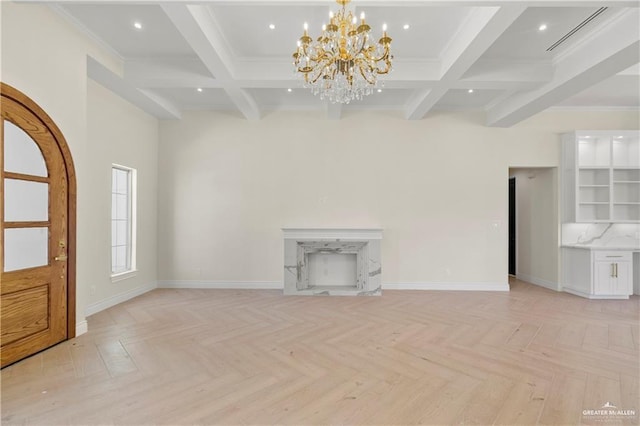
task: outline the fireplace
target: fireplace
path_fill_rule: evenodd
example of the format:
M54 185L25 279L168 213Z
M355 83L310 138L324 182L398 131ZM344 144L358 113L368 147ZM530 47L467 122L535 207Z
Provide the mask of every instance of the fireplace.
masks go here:
M314 229L284 228L284 295L381 295L381 263L380 244L382 237L382 229Z

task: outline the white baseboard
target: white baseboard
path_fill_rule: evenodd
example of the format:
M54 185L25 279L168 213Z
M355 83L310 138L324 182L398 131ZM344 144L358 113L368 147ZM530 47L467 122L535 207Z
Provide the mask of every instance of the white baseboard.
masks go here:
M408 283L383 283L382 288L384 290L429 290L452 291L509 291L509 283L473 282L410 282Z
M77 337L81 335L86 333L88 330L88 324L86 320L84 320L77 323L76 324L75 336Z
M544 287L548 289L556 291L560 291L559 284L532 276L527 274L517 273L516 276L517 279L523 281L536 285Z
M196 289L278 289L282 290L284 286L282 282L274 281L210 281L185 280L163 280L158 282L158 288L173 288Z
M158 282L158 288L180 288L203 289L283 289L283 283L276 281L268 281L264 282L256 281L206 281L184 280L164 280ZM382 289L393 290L445 290L468 291L509 291L509 287L508 283L488 283L484 282L478 283L414 283L383 283Z
M567 286L563 286L563 291L574 295L583 297L589 299L601 299L622 300L630 298L628 295L595 295L576 289Z
M590 294L580 290L576 289L570 287L565 285L564 287L563 285L563 291L574 295L583 297L587 298L591 298Z
M87 306L85 314L89 316L136 297L154 289L158 287L153 283L124 292L114 296L112 296L99 302L94 303Z

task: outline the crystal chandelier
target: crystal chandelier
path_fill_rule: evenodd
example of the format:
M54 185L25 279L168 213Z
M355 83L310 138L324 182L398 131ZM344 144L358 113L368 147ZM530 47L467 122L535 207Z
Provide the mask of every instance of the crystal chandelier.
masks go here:
M308 24L304 23L304 32L297 44L297 49L293 55L296 73L301 73L304 78L304 87L311 88L313 95L319 95L321 100L328 99L333 103L348 103L354 99L361 100L365 95L370 95L377 86L377 75L391 72L393 55L390 54L390 46L392 39L386 34L387 26L383 24L383 34L377 44L371 42L369 38L370 27L365 21L365 15L362 11L359 25L357 18L345 7L351 0L335 0L343 7L335 14L330 12L330 23L322 26L322 33L315 43L308 33Z

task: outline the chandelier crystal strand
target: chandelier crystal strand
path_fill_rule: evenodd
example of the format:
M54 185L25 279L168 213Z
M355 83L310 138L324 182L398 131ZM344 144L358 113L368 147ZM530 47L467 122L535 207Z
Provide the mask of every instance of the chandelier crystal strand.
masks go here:
M371 94L377 86L377 76L391 72L393 55L389 54L392 39L387 35L386 23L383 27L383 35L376 44L370 42L371 27L366 23L364 11L360 16L360 24L351 11L345 9L350 0L335 0L343 7L335 14L330 12L330 23L322 26L322 32L315 42L308 34L308 24L304 23L304 32L298 41L296 50L293 55L295 72L303 75L305 87L310 88L313 94L334 103L342 103L347 104L353 100L359 100Z

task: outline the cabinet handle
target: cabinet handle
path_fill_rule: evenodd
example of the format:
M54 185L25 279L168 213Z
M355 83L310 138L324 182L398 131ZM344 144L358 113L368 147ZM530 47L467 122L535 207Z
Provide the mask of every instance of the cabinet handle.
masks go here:
M613 264L615 265L615 276L617 279L618 275L618 265L617 263Z
M621 258L624 256L618 255L608 255L605 257L610 258Z
M611 263L611 271L610 275L611 277L615 277L615 264L613 263Z

